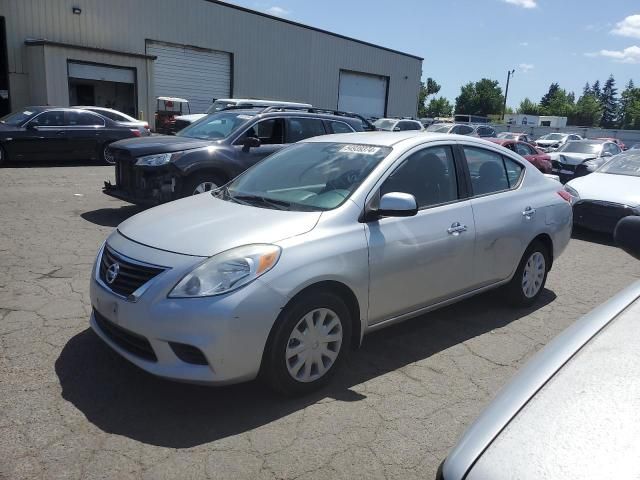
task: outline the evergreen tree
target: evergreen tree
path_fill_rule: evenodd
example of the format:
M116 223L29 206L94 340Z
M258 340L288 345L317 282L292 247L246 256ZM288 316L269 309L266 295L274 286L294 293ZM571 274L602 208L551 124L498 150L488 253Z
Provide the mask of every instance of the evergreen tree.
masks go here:
M601 100L601 97L602 93L599 80L596 80L593 85L591 92L592 90L592 92L598 100Z
M631 121L631 116L630 109L633 103L635 86L633 80L630 79L628 83L622 93L619 106L619 119L618 123L621 128L629 128Z
M576 104L575 117L575 124L578 125L588 127L596 126L602 117L602 110L600 102L593 93L590 92L580 97L580 98Z
M615 87L615 81L613 75L610 75L606 82L601 95L602 115L600 125L603 128L611 128L615 127L618 119L618 105L617 90Z
M549 88L548 92L543 96L539 104L541 108L545 108L550 106L551 101L560 89L559 84L557 83L552 83Z
M592 92L589 82L586 82L586 83L583 89L583 95L581 96L585 96L591 94Z

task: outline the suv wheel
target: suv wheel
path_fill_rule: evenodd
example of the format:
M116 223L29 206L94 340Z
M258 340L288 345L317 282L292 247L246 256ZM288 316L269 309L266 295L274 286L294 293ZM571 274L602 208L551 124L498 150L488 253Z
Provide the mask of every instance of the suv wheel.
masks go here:
M268 384L275 390L288 395L304 394L317 389L326 384L335 372L349 350L351 334L351 320L348 308L340 297L330 292L313 292L296 299L284 309L275 325L263 358L263 375Z
M515 306L520 306L524 307L532 305L540 296L544 288L546 281L550 263L549 254L544 244L539 241L534 241L525 252L514 276L511 281L507 286L508 296L509 301Z
M188 178L183 189L183 197L194 195L213 190L225 184L226 182L216 174L206 173L201 173L199 174L195 174Z

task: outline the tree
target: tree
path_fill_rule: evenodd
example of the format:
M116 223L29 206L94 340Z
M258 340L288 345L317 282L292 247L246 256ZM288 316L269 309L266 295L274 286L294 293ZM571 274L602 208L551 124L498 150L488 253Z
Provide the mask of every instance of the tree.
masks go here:
M610 75L606 82L601 94L602 115L600 125L603 128L611 128L615 127L618 119L618 107L617 90L615 87L615 81L613 75Z
M574 123L581 126L590 126L588 127L596 126L602 117L602 110L600 102L593 93L588 93L581 96L576 105L575 112Z
M621 107L621 114L622 122L621 127L625 129L640 129L640 88L636 88L631 80L622 94Z
M560 87L558 83L552 83L547 93L542 98L540 104L540 114L545 115L560 116L572 118L575 113L575 94L572 92L568 92Z
M418 100L418 117L424 117L428 116L427 114L426 101L429 95L435 94L440 91L441 87L436 81L429 77L426 82L421 82Z
M455 107L455 113L470 114L486 116L490 114L496 114L501 113L504 97L498 81L484 78L474 83L471 82L461 87L460 95L456 98Z
M592 90L592 92L598 100L600 100L602 94L599 80L596 80L593 85Z
M525 98L520 104L517 110L517 112L521 114L534 115L540 115L540 108L538 104L533 102L529 98Z
M560 89L559 84L557 83L552 83L549 88L547 93L542 97L540 103L540 107L543 109L549 106L551 100L557 93Z
M426 116L431 118L440 117L450 117L453 113L453 106L446 98L441 96L442 97L431 99L426 110Z
M592 93L592 90L590 86L589 82L586 82L586 83L583 89L583 96L588 95Z
M628 128L630 120L630 108L633 103L635 86L633 80L629 80L629 81L625 88L621 94L619 105L619 124L621 128Z

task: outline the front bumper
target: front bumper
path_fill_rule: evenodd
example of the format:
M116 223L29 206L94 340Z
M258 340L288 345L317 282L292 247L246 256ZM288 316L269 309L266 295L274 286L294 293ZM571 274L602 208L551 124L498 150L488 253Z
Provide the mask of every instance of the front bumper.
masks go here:
M636 216L640 213L631 207L626 205L601 201L579 200L573 205L573 213L574 225L591 230L606 233L612 233L619 220L627 216Z
M115 233L107 240L112 249L139 261L168 266L167 270L150 280L143 294L132 301L114 293L96 275L96 264L92 273L90 296L94 312L91 316L91 327L101 339L122 356L145 371L164 378L189 382L219 385L255 379L260 369L262 355L270 330L287 300L260 279L230 294L207 298L177 299L167 298L167 294L182 277L203 259L160 251L134 243ZM201 352L202 361L193 361L175 346L189 347L192 352Z
M107 195L133 204L145 206L154 206L161 203L159 198L157 199L150 195L145 196L143 195L138 196L127 191L119 189L117 185L113 185L110 181L104 181L103 193Z

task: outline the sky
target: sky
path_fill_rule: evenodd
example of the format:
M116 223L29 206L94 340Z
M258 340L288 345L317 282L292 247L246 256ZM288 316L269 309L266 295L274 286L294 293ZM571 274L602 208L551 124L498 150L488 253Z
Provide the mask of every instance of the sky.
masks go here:
M508 104L514 108L526 97L538 102L552 82L558 82L562 88L580 95L585 83L599 80L602 84L612 73L620 91L630 78L640 87L640 0L399 0L391 1L367 0L274 0L270 3L260 0L234 0L232 3L397 50L423 57L423 78L432 77L443 87L439 93L453 102L463 84L485 77L499 81L504 91L508 70L517 70L509 85Z

